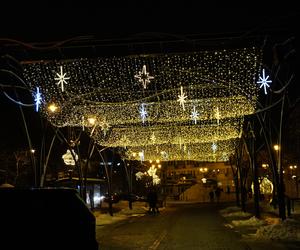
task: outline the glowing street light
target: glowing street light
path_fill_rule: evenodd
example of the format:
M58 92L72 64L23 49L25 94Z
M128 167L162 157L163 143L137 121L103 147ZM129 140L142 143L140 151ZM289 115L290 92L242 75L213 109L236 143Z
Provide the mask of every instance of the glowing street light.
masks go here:
M48 110L53 113L54 113L58 110L58 106L54 103L52 103L48 106Z

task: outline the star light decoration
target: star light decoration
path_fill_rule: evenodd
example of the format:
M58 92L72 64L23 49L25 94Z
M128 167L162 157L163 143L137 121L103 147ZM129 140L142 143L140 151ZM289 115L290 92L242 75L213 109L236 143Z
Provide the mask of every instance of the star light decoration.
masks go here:
M182 94L178 95L178 99L177 100L180 104L182 106L183 110L185 110L185 106L184 105L186 101L185 99L187 98L187 97L183 91L183 87L181 85L181 93Z
M141 72L140 70L138 74L134 76L139 82L143 84L144 89L148 88L147 87L147 83L150 83L150 79L151 80L155 78L153 76L149 76L149 72L147 72L146 67L146 65L143 65L142 70Z
M64 92L64 84L67 84L67 81L66 80L70 79L70 77L66 77L66 73L63 73L63 68L64 67L60 66L60 74L58 73L55 74L59 77L53 78L58 82L56 83L59 87L60 84L62 92Z
M268 80L269 78L269 76L265 76L265 69L263 69L262 72L262 76L263 77L259 76L259 81L256 82L260 84L261 84L260 87L261 89L263 86L264 90L264 92L267 96L267 87L271 87L269 86L271 85L267 84L272 82L272 80Z
M144 123L147 116L147 113L144 102L143 105L142 103L139 110L142 121L142 123Z
M197 110L196 112L196 108L194 105L193 108L192 112L190 116L193 121L194 119L194 124L197 124L197 120L199 116L199 114Z
M39 110L39 108L42 103L42 95L39 90L39 87L36 87L36 92L34 94L35 110L37 113Z

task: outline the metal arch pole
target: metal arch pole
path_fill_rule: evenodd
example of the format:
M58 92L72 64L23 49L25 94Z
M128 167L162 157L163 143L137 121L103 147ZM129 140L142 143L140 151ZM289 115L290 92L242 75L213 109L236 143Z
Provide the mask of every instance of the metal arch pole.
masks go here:
M106 147L100 150L96 147L97 150L104 164L105 172L106 172L108 188L109 202L109 212L111 216L113 216L112 203L111 198L110 200L111 196L111 184L110 177L108 171L106 162L101 153L103 151L109 147Z
M41 177L40 186L43 187L44 185L45 177L48 164L50 156L54 143L55 140L57 136L57 132L59 129L58 127L55 131L55 133L52 139L49 150L48 151L47 158L46 156L45 162L43 166L43 171Z

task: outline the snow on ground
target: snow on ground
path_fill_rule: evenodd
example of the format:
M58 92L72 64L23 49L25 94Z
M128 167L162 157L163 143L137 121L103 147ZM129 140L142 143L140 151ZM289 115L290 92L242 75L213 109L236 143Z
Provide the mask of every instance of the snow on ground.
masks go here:
M228 224L224 225L230 228L235 228L237 229L248 226L253 228L257 232L253 235L250 235L257 239L278 240L285 240L300 241L300 206L295 208L292 214L292 218L288 218L283 221L277 216L279 212L268 206L263 206L261 211L262 215L262 219L257 219L254 215L250 218L238 220L233 220ZM241 208L237 207L228 207L218 212L229 221L231 216L237 216L242 217L250 213L241 212Z
M239 227L240 226L261 226L266 224L266 222L262 220L258 219L254 216L251 217L251 218L243 220L234 220L231 222L233 226Z
M253 214L241 211L241 208L236 206L232 206L225 208L219 211L220 214L224 217L248 217L252 215Z
M124 204L121 205L120 211L116 212L114 212L112 217L107 211L106 213L102 213L99 211L95 211L94 214L96 218L96 225L103 225L110 224L127 219L128 217L132 217L143 216L147 213L148 209L148 208L143 205L145 204L139 204L133 203L133 208L129 209L128 205L124 206Z
M270 225L259 227L256 232L255 237L258 238L264 239L279 240L300 240L300 222L292 219L287 219L283 221L281 221L277 224Z

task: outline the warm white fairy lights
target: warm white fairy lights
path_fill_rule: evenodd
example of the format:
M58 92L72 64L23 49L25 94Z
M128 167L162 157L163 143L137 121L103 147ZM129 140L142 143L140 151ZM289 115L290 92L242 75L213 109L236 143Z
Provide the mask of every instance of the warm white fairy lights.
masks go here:
M159 149L160 145L169 145L177 150L180 137L184 146L180 150L186 149L186 157L196 158L197 154L192 151L189 145L196 144L209 143L208 152L213 153L211 147L213 141L217 143L218 149L215 153L216 160L222 157L222 148L218 140L225 141L238 137L244 116L255 112L259 86L254 81L260 68L262 56L260 50L255 48L245 48L245 49L210 51L180 54L96 58L86 58L63 61L48 61L23 63L24 76L31 88L32 93L37 86L43 94L44 100L40 108L41 112L53 125L58 127L69 126L81 127L96 140L99 144L111 147L138 147L142 145L155 148L154 152L164 152L164 159L174 157L168 148ZM51 103L55 104L56 110L51 112L48 108ZM53 79L53 75L59 67L61 73L56 73L56 85ZM95 117L95 124L88 123L91 117ZM268 79L263 76L260 80L268 84ZM136 82L143 83L143 88ZM146 65L152 73L147 72ZM68 82L68 88L63 88ZM260 87L269 87L262 84Z
M207 143L189 144L184 145L184 147L180 148L179 145L167 144L157 145L159 146L153 145L134 147L128 147L127 149L131 152L139 152L143 149L144 159L146 161L155 159L159 159L161 161L184 160L192 160L210 162L221 162L228 161L229 157L234 154L237 141L237 139L231 139L233 140L218 141L218 150L215 152L212 151L211 146L212 146L211 142ZM140 160L137 157L136 160Z
M101 145L112 147L121 147L145 145L174 144L182 145L188 143L202 143L217 140L226 140L236 138L238 137L242 128L243 119L235 119L221 120L220 126L217 126L214 122L208 123L199 123L196 125L192 124L168 123L169 124L146 126L141 126L115 127L111 128L105 136L99 127L92 137ZM126 134L126 140L122 139Z

